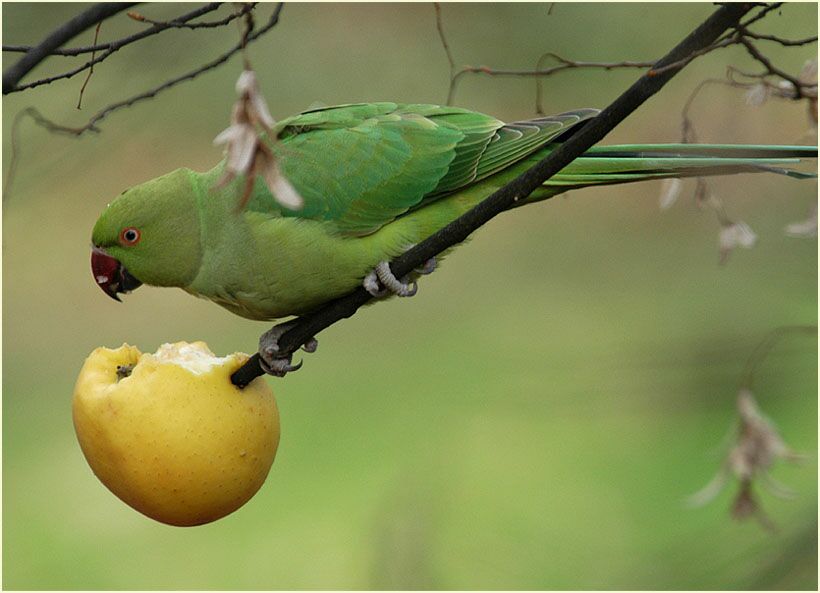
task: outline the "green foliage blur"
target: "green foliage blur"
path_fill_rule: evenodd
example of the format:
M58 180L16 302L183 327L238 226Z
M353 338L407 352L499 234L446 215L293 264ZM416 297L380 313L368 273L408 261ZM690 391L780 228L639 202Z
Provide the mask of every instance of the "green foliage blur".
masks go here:
M768 332L781 325L817 323L817 242L785 236L784 226L807 217L817 184L773 175L745 175L711 181L733 219L748 222L760 240L719 267L715 214L694 205L692 180L671 210L658 210L659 182L577 192L493 220L422 283L417 297L377 304L327 330L299 373L271 380L282 413L282 443L266 485L244 508L219 522L195 528L173 528L148 520L110 494L89 470L72 431L71 398L74 379L91 349L128 342L150 352L163 342L203 339L217 354L253 350L267 324L244 320L177 290L144 287L117 304L95 287L89 268L90 228L108 201L130 186L182 166L205 170L222 157L211 139L227 126L242 60L236 55L226 65L101 121L101 133L75 138L53 135L24 118L18 129L16 176L3 205L3 584L13 589L817 589L817 339L800 336L780 342L759 371L754 393L789 445L808 456L803 465L778 464L772 475L797 492L787 501L756 490L777 531L729 518L736 482L704 508L688 509L683 500L711 480L731 445L735 397L745 361ZM280 118L314 105L380 100L441 103L447 96L449 69L430 3L408 4L287 4L278 25L248 50L274 116ZM556 4L549 15L547 4L443 4L442 17L456 63L529 70L546 50L579 60L645 60L659 57L714 10L711 4ZM85 74L3 98L3 173L10 169L12 121L29 104L57 122L80 126L96 111L205 63L238 41L240 30L233 25L218 30L170 31L123 49L95 68L79 111L75 106ZM701 142L812 143L805 104L772 99L761 107L747 106L742 89L707 87L692 107ZM722 77L727 64L758 71L743 49L735 47L698 59L612 133L607 142L674 142L680 138L680 111L693 88L704 78ZM546 112L605 106L639 75L634 71L566 71L544 81ZM454 103L510 120L534 116L534 79L475 76L463 78ZM89 5L4 3L3 44L31 44ZM758 30L796 38L818 34L816 5L796 3L773 14ZM761 42L768 55L787 72L797 73L817 47L785 48ZM100 41L114 39L146 27L122 14L101 25ZM88 59L52 57L24 80L55 73ZM193 6L146 4L136 10L165 21ZM256 22L264 23L273 5L259 6ZM70 43L91 44L93 28ZM4 52L4 69L20 57Z

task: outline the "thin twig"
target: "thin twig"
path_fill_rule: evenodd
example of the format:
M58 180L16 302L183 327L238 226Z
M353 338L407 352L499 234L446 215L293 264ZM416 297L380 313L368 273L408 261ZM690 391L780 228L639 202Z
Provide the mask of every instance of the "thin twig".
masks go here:
M696 205L700 208L707 207L713 211L716 217L718 224L721 229L734 223L729 216L724 202L721 198L711 191L711 184L703 177L697 177L694 195ZM702 81L694 88L685 102L681 112L681 143L696 143L698 140L694 125L690 116L690 112L695 99L706 86L714 84L732 86L730 82L725 79L710 78ZM728 252L724 251L721 255L720 264L727 262Z
M790 85L777 84L770 81L769 78L775 75L766 71L759 73L751 73L743 71L733 66L727 66L726 83L730 86L737 88L748 89L761 85L765 86L771 95L786 99L794 99L795 96ZM810 99L817 99L817 82L812 82L804 81L798 78L803 98ZM745 81L739 80L735 77L738 76L749 79L751 81Z
M15 53L26 53L31 50L34 46L28 45L2 45L2 52ZM76 50L70 50L54 49L48 56L63 56L65 57L78 55L76 53L68 53ZM89 53L92 51L100 49L105 49L105 45L101 47L89 47L87 52L83 51L77 53ZM80 50L85 48L76 48Z
M758 40L766 40L775 42L786 47L791 47L807 45L818 41L818 36L809 37L804 39L795 40L791 40L776 36L756 33L747 30L743 33L747 37Z
M767 71L759 73L749 73L730 65L726 69L726 77L722 79L711 78L701 81L693 90L685 102L681 112L682 142L687 143L697 142L697 137L690 113L694 101L706 85L717 84L742 89L749 90L761 85L765 86L769 95L786 99L795 99L794 83L789 84L785 89L783 85L770 82L768 78L772 76L782 77L778 74ZM810 101L816 100L818 91L816 82L803 81L790 77L798 83L797 87L801 88L801 96ZM737 76L749 79L749 81L737 80Z
M804 96L806 88L816 87L816 83L812 85L801 81L774 66L769 59L760 52L750 39L756 39L774 41L789 47L803 46L817 41L817 36L799 40L789 40L776 36L753 33L747 29L749 25L759 20L773 10L780 8L781 3L766 6L754 17L741 24L736 25L731 32L721 37L717 42L695 54L688 56L679 62L667 65L662 69L650 71L650 75L655 75L669 69L678 68L699 55L703 55L712 51L734 45L743 45L752 58L765 66L766 72L761 78L769 75L778 76L792 85L794 92L790 98L799 99ZM781 88L781 97L784 93Z
M746 22L741 23L740 27L748 28L752 24L764 18L771 12L780 9L784 3L778 2L779 3L774 3L763 6L760 12L750 18Z
M163 31L177 27L169 23L161 23L152 26L144 31L108 44L104 52L98 56L94 57L83 65L59 74L34 81L28 84L16 86L12 89L7 91L4 84L4 93L17 92L44 85L60 80L70 78L79 73L94 66L95 64L103 61L117 51L130 44ZM213 11L219 7L221 3L212 3L179 17L174 21L179 22L188 21Z
M253 32L255 25L252 12L245 12L245 18L243 19L244 25L240 43L243 56L244 70L252 70L248 53L246 50L249 37Z
M801 99L803 96L802 88L804 84L796 78L773 65L771 61L758 50L754 44L743 35L739 37L740 42L751 56L765 67L768 73L778 76L784 80L788 81L793 86L795 100Z
M177 28L193 30L222 27L228 24L234 20L250 12L256 7L258 3L254 2L252 3L237 3L241 7L224 18L216 21L211 21L196 23L190 23L180 17L170 21L160 21L148 18L139 13L133 12L126 13L129 17L140 22L145 22L157 26L162 26L165 28Z
M11 148L8 168L4 182L2 199L4 204L10 197L13 180L16 174L17 165L19 160L19 126L21 122L26 115L30 115L26 109L16 114L11 127Z
M442 251L465 240L471 233L498 214L510 208L599 141L650 97L660 90L679 70L673 70L654 77L643 76L598 115L533 167L495 192L472 209L395 259L390 265L391 272L398 277L405 275ZM373 297L361 286L345 296L330 302L315 312L298 318L278 339L281 354L291 354L322 330L340 320L351 316ZM659 61L658 66L674 62L713 43L725 30L739 21L754 5L746 3L723 4L703 23ZM235 385L244 386L263 373L258 352L230 377Z
M483 74L493 77L499 76L504 77L531 77L540 78L552 75L563 70L589 68L609 70L624 68L645 68L650 67L656 62L642 61L601 62L585 62L566 59L550 51L539 58L539 63L548 57L552 57L562 63L555 66L543 69L538 67L533 70L499 70L484 66L465 66L451 78L448 96L448 104L452 104L458 84L463 76L470 74Z
M92 59L78 67L56 75L37 80L27 84L16 87L12 92L17 92L49 84L59 80L68 79L85 70L92 68L97 63L104 61L114 53L126 45L171 28L173 27L168 24L159 24L151 27L140 34L133 35L118 42L112 42L104 52L97 57L92 57ZM214 3L209 10L215 10L220 4ZM202 9L193 12L201 13Z
M656 61L632 61L610 62L585 62L567 59L553 52L546 52L540 56L536 64L534 74L536 78L536 113L540 115L544 114L543 104L542 106L543 90L542 80L546 77L562 70L574 68L598 68L606 70L632 68L647 68L653 66ZM543 69L543 62L550 58L557 61L561 64L548 69Z
M210 62L192 71L167 81L160 85L149 90L129 98L109 105L96 113L82 126L74 127L58 124L42 116L37 110L33 110L29 113L34 119L37 124L51 131L75 136L79 136L88 131L99 132L98 123L113 112L125 107L129 107L140 101L152 98L161 92L185 81L191 80L203 73L213 69L225 62L235 54L242 50L242 41L228 51ZM269 19L264 26L255 31L247 37L247 43L254 41L275 26L278 22L284 3L279 3Z
M78 100L77 109L80 111L84 92L93 74L93 65L89 70L88 74L80 90ZM96 45L98 38L102 22L101 22L96 25L94 40L94 45ZM94 53L92 53L92 60L94 57Z
M88 28L134 5L133 3L100 3L78 15L62 25L52 32L38 45L30 49L22 58L3 73L2 91L5 95L18 89L17 83L29 72L33 69L54 50Z
M685 102L681 114L682 118L681 125L681 142L686 143L693 143L697 142L697 135L691 118L689 114L695 99L699 95L703 88L709 85L714 84L728 85L729 83L723 79L710 78L702 81L694 88Z
M456 69L455 62L444 31L440 3L435 1L433 4L435 9L436 17L436 24L439 37L447 57L448 63L449 64L450 78L452 80ZM448 105L449 103L449 97L448 99Z
M789 99L797 98L794 89L799 88L802 96L810 101L816 101L818 84L794 78L788 85L771 83L768 78L776 75L782 82L782 74L769 66L763 73L747 73L731 65L726 68L726 77L722 79L709 78L701 81L693 90L685 102L681 114L681 126L682 142L687 143L697 142L697 136L690 113L694 100L707 85L717 84L744 89L750 92L762 85L767 96L776 96ZM711 191L709 182L702 178L698 178L695 192L696 203L699 207L708 206L715 214L721 230L735 224L727 213L725 203ZM750 43L745 37L749 32L738 25L734 36L722 38L723 43L745 44ZM721 250L721 263L725 263L729 251ZM749 81L737 80L737 75L749 79Z
M552 52L548 52L540 56L534 70L499 70L484 66L465 66L460 70L456 71L455 61L443 28L443 21L439 2L433 2L436 14L436 25L440 40L447 57L450 74L450 82L446 104L451 105L454 100L456 90L462 76L469 74L482 74L495 76L536 77L536 113L543 113L541 106L542 91L541 86L541 79L563 70L574 68L598 68L607 70L623 68L633 68L650 67L656 62L652 61L590 62L585 62L567 59ZM561 64L544 70L543 62L549 58L555 59ZM548 15L552 9L552 4L548 10Z
M732 38L728 38L715 43L674 63L666 65L660 68L650 70L648 74L650 76L655 76L657 75L673 69L679 69L686 65L694 59L712 52L718 49L724 48L739 43L738 39Z
M53 50L49 55L56 56L73 57L88 53L107 50L113 47L121 48L134 42L170 28L184 28L193 29L221 27L242 16L246 10L250 10L258 4L253 2L251 7L238 12L233 12L222 20L191 24L187 22L214 11L223 3L211 3L176 18L171 21L162 23L157 21L146 20L162 27L151 28L121 39L97 45L85 46ZM31 50L33 46L21 45L3 45L2 52L26 52Z

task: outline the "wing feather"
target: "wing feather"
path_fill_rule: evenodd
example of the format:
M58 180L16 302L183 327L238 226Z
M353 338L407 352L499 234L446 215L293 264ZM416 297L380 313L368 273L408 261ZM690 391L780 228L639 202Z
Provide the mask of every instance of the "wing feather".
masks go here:
M592 109L508 124L486 115L454 107L418 104L405 105L383 102L355 104L313 109L279 122L272 132L277 141L270 145L279 160L280 170L304 199L304 208L295 212L277 204L266 188L258 183L247 209L272 215L324 221L338 233L355 235L370 234L405 213L443 195L455 191L506 168L530 154L574 125L595 115Z

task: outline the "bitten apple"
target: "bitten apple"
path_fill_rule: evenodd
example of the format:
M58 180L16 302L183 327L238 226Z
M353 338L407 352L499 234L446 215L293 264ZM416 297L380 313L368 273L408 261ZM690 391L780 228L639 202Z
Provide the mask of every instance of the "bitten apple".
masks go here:
M279 414L273 394L264 379L257 379L241 390L232 385L229 376L249 358L239 353L220 358L215 356L204 342L180 343L162 345L155 354L141 353L137 348L126 344L116 349L98 348L87 358L76 383L73 400L74 426L83 452L94 473L115 495L140 512L163 523L180 526L198 525L219 519L239 508L257 492L265 480L276 454L280 435Z

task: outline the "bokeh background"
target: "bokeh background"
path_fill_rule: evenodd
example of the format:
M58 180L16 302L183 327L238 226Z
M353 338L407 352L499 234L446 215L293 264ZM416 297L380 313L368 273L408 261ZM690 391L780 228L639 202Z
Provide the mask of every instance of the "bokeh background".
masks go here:
M272 383L283 415L281 448L265 486L244 508L219 522L195 528L172 528L143 517L109 494L88 468L73 434L70 406L74 378L92 348L130 343L152 352L161 342L203 339L218 353L253 350L267 324L246 321L176 290L143 287L119 305L96 288L89 270L89 232L100 210L123 189L181 166L204 170L221 158L211 139L227 125L241 61L236 56L223 67L102 121L100 134L73 138L49 134L26 119L19 126L17 173L3 207L3 587L14 589L448 589L756 589L817 589L817 350L815 337L794 337L779 344L760 370L755 394L788 443L809 456L801 466L777 465L772 474L798 493L786 501L757 490L777 532L729 518L735 483L704 508L687 509L682 501L712 478L727 451L739 376L756 343L778 325L817 323L817 243L785 236L783 226L806 218L817 184L775 176L737 176L712 182L734 219L746 221L760 236L756 248L735 253L719 267L715 216L693 205L693 181L672 209L659 211L660 182L578 192L495 219L422 284L418 297L375 305L325 331L302 371ZM277 119L313 105L378 100L441 103L446 97L449 74L431 3L407 4L288 4L277 27L249 48L264 92ZM657 59L715 8L707 4L556 4L549 16L545 4L443 4L441 13L456 63L530 69L545 50L581 60ZM95 111L208 61L238 41L237 27L209 31L170 31L124 49L96 67L79 112L75 105L83 76L3 98L3 173L9 170L12 120L30 104L58 122L79 126ZM714 87L697 98L692 114L702 142L810 143L805 105L773 100L758 108L745 104L743 91ZM608 142L677 141L684 100L701 79L722 76L727 63L755 71L744 50L735 47L700 58L610 135ZM571 71L544 82L546 112L605 106L637 77L636 71ZM462 80L455 103L509 120L534 115L534 80L475 76ZM3 43L32 43L88 5L3 4ZM817 6L797 3L771 16L761 30L791 37L817 35ZM783 69L796 73L816 49L764 46ZM100 40L115 39L146 26L120 15L102 25ZM138 11L165 21L192 6L144 4ZM28 78L54 73L81 61L53 57ZM71 44L91 44L92 29ZM257 8L260 24L273 7ZM19 56L4 53L4 69Z

